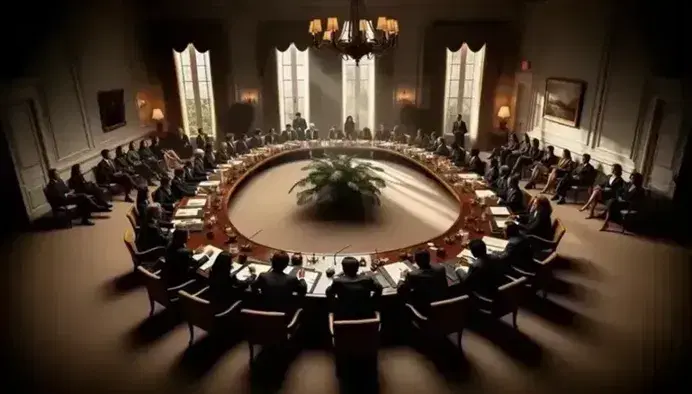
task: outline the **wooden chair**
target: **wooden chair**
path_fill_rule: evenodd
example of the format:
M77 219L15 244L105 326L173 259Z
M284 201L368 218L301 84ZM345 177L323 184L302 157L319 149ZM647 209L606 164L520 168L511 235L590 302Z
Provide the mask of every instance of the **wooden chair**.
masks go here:
M572 202L576 203L580 202L579 197L583 195L590 196L592 192L594 184L598 175L598 173L594 171L594 173L589 180L585 178L581 184L576 185L572 185L565 195L565 199L569 199L570 193L573 197Z
M201 290L193 294L183 290L178 291L180 305L180 309L183 319L187 322L189 330L189 341L188 346L192 345L194 341L194 327L197 327L209 333L210 333L223 326L222 321L233 314L239 307L242 301L237 301L224 311L219 313L215 312L210 302L200 297L201 294L209 288L206 287Z
M493 300L475 292L471 292L471 301L474 307L474 310L487 317L498 319L510 314L512 315L512 324L515 329L517 328L517 322L518 308L523 299L528 278L522 277L500 287L497 295Z
M158 274L149 271L142 266L138 266L136 269L141 275L149 297L150 309L149 316L153 316L155 309L155 304L157 303L167 308L177 307L179 299L178 295L178 291L196 282L194 278L182 284L173 287L167 288L164 282Z
M135 207L133 205L128 211L126 215L127 218L130 223L135 234L139 233L138 215L137 215Z
M126 230L123 237L123 240L130 253L132 259L133 265L135 269L143 265L148 269L153 268L159 259L164 256L166 248L162 246L156 247L143 251L138 251L136 246L134 233L130 230Z
M458 297L452 298L431 303L431 308L428 316L424 316L413 306L409 304L405 304L411 315L412 324L417 328L433 336L445 336L454 333L458 333L457 340L458 347L461 348L462 333L466 323L469 304L469 295L463 295Z
M375 312L375 317L367 319L351 320L335 320L333 313L329 313L329 328L332 339L332 344L335 352L339 354L356 355L367 355L376 354L379 347L381 321L379 312Z
M553 240L546 239L533 235L528 235L529 238L534 248L534 255L537 255L541 259L556 250L561 240L566 232L566 229L562 223L561 220L556 218L553 222Z
M300 318L302 313L302 309L297 310L288 324L286 323L287 319L286 313L282 312L255 310L256 309L242 309L240 313L241 324L245 331L245 335L249 346L249 358L251 368L255 355L254 348L256 345L263 346L269 346L282 345L294 337L300 325Z
M67 205L62 205L58 204L55 200L50 197L46 185L43 189L44 195L51 208L52 214L57 223L60 227L71 228L73 227L73 221L80 218L77 211L77 205L73 204Z
M513 273L509 275L512 280L516 280L522 277L527 277L527 286L535 292L542 292L542 297L545 299L548 293L547 289L552 278L552 271L558 255L556 251L554 251L543 260L534 259L537 268L535 272L528 272L514 266L512 266Z

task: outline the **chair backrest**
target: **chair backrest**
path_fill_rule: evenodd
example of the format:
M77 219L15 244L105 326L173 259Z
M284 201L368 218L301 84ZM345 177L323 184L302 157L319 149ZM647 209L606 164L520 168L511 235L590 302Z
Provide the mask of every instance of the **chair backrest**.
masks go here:
M47 201L53 212L59 211L62 209L61 208L54 199L55 198L52 198L50 193L48 193L48 186L45 186L43 189L44 196L46 197L46 201Z
M249 309L241 309L241 319L243 328L245 331L245 336L250 344L267 345L278 344L286 340L288 335L287 331L288 319L285 313L281 312L265 311Z
M206 331L212 330L215 319L215 314L211 303L208 301L193 295L183 290L178 291L179 297L179 304L181 309L181 313L184 319L189 323Z
M140 261L138 255L138 251L135 242L135 237L133 231L129 230L125 230L123 237L123 240L131 256L133 263L135 267L139 266Z
M170 306L170 298L164 281L157 275L138 265L137 269L147 290L148 295L150 299L164 306Z
M439 332L439 334L447 334L460 331L464 326L466 322L466 318L469 301L469 295L463 295L458 297L437 301L432 303L428 315L428 328Z
M517 310L518 306L522 300L524 295L526 292L526 283L529 279L525 277L522 277L502 286L498 290L497 296L494 301L492 311L493 315L497 317L501 317Z
M379 312L376 312L376 316L370 319L348 320L333 320L333 340L335 350L340 353L345 353L353 355L360 354L360 355L376 353L379 348L380 340L380 317Z
M130 223L132 227L135 232L139 231L139 227L138 223L137 214L134 206L128 210L128 211L126 215L128 220Z
M559 243L566 232L566 229L560 219L556 218L553 223L553 234L554 232L553 243L554 241L556 248Z

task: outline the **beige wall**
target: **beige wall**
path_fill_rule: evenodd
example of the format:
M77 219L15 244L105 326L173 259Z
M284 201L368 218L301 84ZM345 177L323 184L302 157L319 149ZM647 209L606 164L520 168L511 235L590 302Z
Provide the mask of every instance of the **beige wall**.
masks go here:
M659 78L650 71L649 60L634 17L621 10L617 13L610 12L607 1L566 1L528 5L525 15L521 57L532 62L532 71L525 73L519 73L516 78L516 111L514 123L519 130L526 131L559 149L566 148L578 153L587 152L607 170L612 163L621 163L627 172L650 168L650 186L665 194L671 195L674 186L672 179L680 164L683 144L681 108L682 104L680 81ZM545 78L556 77L584 80L587 85L579 128L568 127L542 118ZM645 152L648 148L653 154L651 163L647 163ZM653 119L654 107L659 107L660 121Z

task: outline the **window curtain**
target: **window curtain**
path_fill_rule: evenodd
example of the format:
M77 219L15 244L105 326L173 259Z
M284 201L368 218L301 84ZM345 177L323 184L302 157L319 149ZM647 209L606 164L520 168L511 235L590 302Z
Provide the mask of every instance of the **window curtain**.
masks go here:
M149 62L154 65L153 69L156 77L160 82L163 91L166 107L166 117L169 123L170 131L175 131L182 123L182 118L175 65L172 50L183 51L191 42L199 52L210 51L210 58L212 77L212 86L215 106L217 132L219 136L224 135L227 128L228 97L226 76L230 74L228 33L223 22L209 20L197 20L160 23L152 26L149 45L151 57Z
M396 113L395 92L396 87L393 84L395 49L392 49L382 56L375 59L375 93L375 123L374 127L377 128L380 124L384 124L391 128L399 122L399 113Z
M498 82L503 73L513 73L517 46L517 35L509 22L438 22L433 24L426 30L425 41L423 75L423 86L429 86L429 111L424 128L430 130L437 130L443 132L451 132L451 130L442 130L443 124L445 80L446 74L446 49L456 51L465 43L474 53L486 44L485 61L481 94L481 101L479 113L478 134L480 136L493 127L493 119L494 99Z

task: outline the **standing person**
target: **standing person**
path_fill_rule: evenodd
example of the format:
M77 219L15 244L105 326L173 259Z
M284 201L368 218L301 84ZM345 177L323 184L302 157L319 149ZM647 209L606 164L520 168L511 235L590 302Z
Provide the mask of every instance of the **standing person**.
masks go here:
M452 132L454 136L454 139L457 144L458 145L463 148L465 147L465 136L468 132L467 125L463 120L461 114L458 114L457 118L452 127Z
M352 116L348 115L346 119L343 129L346 137L346 139L353 140L356 138L355 129L355 123Z
M295 131L297 135L297 140L305 140L305 132L308 128L306 120L302 116L300 112L296 112L295 117L292 123L292 127Z

